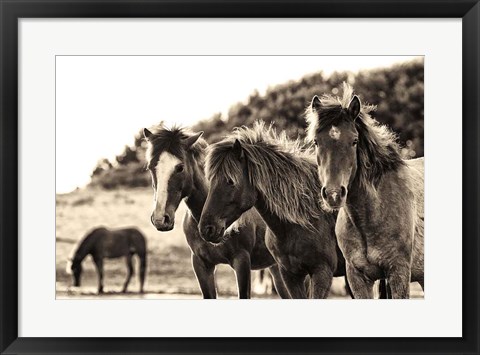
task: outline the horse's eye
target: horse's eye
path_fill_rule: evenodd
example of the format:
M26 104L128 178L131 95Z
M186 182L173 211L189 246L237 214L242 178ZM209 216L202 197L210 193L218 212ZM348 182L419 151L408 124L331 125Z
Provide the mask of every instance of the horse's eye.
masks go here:
M228 178L227 180L227 184L231 186L235 185L234 184L234 181L232 179Z
M354 146L356 146L358 143L358 139L354 139L353 143L351 144Z
M318 145L318 143L316 139L314 139L314 143L317 147Z
M177 173L180 173L184 171L184 165L182 164L180 164L175 167L177 168L175 168Z

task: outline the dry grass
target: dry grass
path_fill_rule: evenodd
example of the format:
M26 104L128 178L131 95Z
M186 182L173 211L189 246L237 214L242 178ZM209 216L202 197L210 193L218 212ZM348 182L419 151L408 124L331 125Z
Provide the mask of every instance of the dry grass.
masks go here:
M172 294L174 298L184 295L193 295L201 297L199 288L191 266L189 249L182 230L182 221L186 206L181 204L176 215L175 228L169 232L157 232L150 223L150 216L153 196L150 188L138 188L134 189L109 191L98 189L88 189L78 190L68 194L56 195L56 259L57 297L63 298L70 296L78 297L91 295L96 291L97 277L93 263L89 257L83 262L84 270L81 291L69 289L72 277L65 272L66 261L76 242L90 230L99 226L115 228L134 226L141 230L146 236L148 245L148 265L145 289L151 299L157 293L159 298L165 298L165 294ZM120 291L126 275L126 267L123 259L105 260L105 291L113 293ZM232 297L237 293L234 275L229 266L221 265L217 269L217 286L220 297ZM130 283L129 291L138 291L138 281L136 276ZM136 296L131 294L124 297Z
M76 242L90 230L99 226L115 228L134 226L143 232L147 239L148 247L148 267L145 287L146 295L135 294L139 287L136 273L130 284L128 294L119 294L126 276L126 266L123 259L105 260L105 298L202 298L190 261L190 250L186 242L182 227L182 221L186 207L182 202L176 214L175 228L169 232L157 232L150 223L150 217L153 196L150 188L135 188L137 189L119 190L84 189L67 194L61 194L56 196L56 298L96 298L97 278L93 263L89 256L83 263L82 287L78 290L71 289L71 276L66 273L65 268L67 259ZM217 288L220 299L236 297L237 291L234 274L228 265L219 265L216 272ZM336 278L332 287L331 297L345 297L343 278ZM417 298L423 294L415 283L412 287L412 296ZM255 298L278 297L252 292Z

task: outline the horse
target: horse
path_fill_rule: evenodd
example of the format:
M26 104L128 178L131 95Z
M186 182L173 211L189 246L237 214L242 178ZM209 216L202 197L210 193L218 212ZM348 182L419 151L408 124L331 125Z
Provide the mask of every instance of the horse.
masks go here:
M151 215L151 222L158 231L168 231L174 228L175 213L182 199L185 199L188 209L183 221L183 228L191 253L192 265L204 299L213 299L217 297L214 273L217 264L229 264L235 272L238 290L238 297L242 299L251 297L251 270L268 268L274 280L275 287L282 298L287 298L288 294L284 287L275 261L265 245L265 234L267 230L264 222L254 209L245 212L236 224L222 234L222 242L217 246L202 239L198 231L198 223L206 199L208 188L204 171L204 159L208 143L201 137L203 132L193 134L183 128L175 127L168 129L160 125L153 132L144 128L144 134L148 146L146 154L147 168L151 174L154 193L154 209Z
M346 259L347 273L352 290L356 298L372 298L372 285L375 280L386 278L392 298L409 298L410 281L417 281L424 288L424 158L403 160L396 136L385 126L380 124L370 116L375 106L362 104L350 85L344 84L343 97L324 96L320 98L316 95L307 109L306 119L308 124L307 139L315 143L318 168L318 191L324 209L339 211L336 227L338 243Z
M216 242L221 238L223 231L245 212L253 207L257 209L271 232L267 234L266 244L280 267L280 273L291 298L327 298L333 277L345 275L345 265L343 256L337 245L335 234L335 214L322 209L317 197L317 192L320 187L316 173L317 168L312 149L303 149L299 142L287 139L285 134L278 135L272 126L268 127L258 121L253 128L240 127L230 135L210 147L206 160L206 172L210 187L199 225L201 235L207 241ZM304 284L308 276L310 288Z
M140 279L140 293L143 293L147 259L147 250L145 237L137 228L109 229L102 227L98 227L89 232L79 243L77 247L72 251L72 255L67 263L66 272L73 275L74 286L79 287L81 282L82 262L86 256L91 255L95 264L98 276L98 294L103 293L103 278L104 274L103 265L103 259L108 259L126 257L127 271L127 277L123 287L122 292L126 292L134 270L132 259L133 255L137 255L140 261L140 269L139 273Z

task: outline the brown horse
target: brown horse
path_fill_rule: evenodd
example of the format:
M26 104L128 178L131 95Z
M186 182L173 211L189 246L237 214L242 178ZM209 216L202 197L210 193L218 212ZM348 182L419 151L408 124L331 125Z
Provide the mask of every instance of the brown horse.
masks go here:
M386 278L392 298L409 298L409 281L417 281L424 287L424 244L423 240L424 226L424 159L403 160L394 134L370 117L373 106L362 105L359 98L353 94L353 89L345 83L343 97L324 96L320 99L316 95L307 111L308 131L308 138L316 143L318 170L320 185L318 190L325 209L339 211L336 227L336 233L339 245L347 261L347 274L353 292L356 298L372 298L372 285L375 280Z
M217 242L228 227L246 211L253 207L257 209L271 231L267 236L267 245L280 267L281 276L292 298L327 298L333 277L345 275L344 259L337 245L334 231L336 214L322 210L316 192L319 187L313 150L302 150L297 141L291 141L282 136L278 136L274 130L259 123L252 129L248 128L238 129L235 133L212 146L207 157L206 171L210 184L210 188L199 225L202 236L208 241ZM305 283L306 277L310 278L310 296Z
M73 274L74 287L79 287L81 282L82 262L86 256L91 255L95 264L98 275L98 292L103 294L103 278L104 274L103 265L103 259L126 257L127 269L127 278L124 284L122 292L126 292L129 283L134 270L132 257L136 254L140 260L140 292L143 293L143 289L145 278L147 255L146 241L144 236L137 228L128 228L111 230L103 227L99 227L94 229L84 237L73 251L72 256L68 261L66 269L67 273Z
M147 157L148 169L151 172L155 203L150 222L160 231L167 231L173 229L176 211L183 198L189 210L184 218L183 227L187 242L192 252L192 265L204 298L217 298L214 273L217 264L228 264L233 268L236 274L239 298L250 298L251 288L251 270L268 268L272 275L276 289L282 298L287 298L288 294L284 287L275 261L265 245L265 235L267 228L255 209L246 212L231 228L221 235L222 243L217 246L202 239L198 231L198 223L207 195L208 188L204 172L204 159L207 143L201 137L203 132L192 134L180 128L169 129L159 126L153 133L147 129L143 131L148 143Z

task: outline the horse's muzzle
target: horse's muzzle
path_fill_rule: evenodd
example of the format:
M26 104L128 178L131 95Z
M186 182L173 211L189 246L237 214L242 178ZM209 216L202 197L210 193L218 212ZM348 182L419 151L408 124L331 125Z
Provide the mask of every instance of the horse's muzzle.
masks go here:
M174 219L169 217L166 213L163 217L159 218L155 218L152 213L151 220L151 222L154 227L159 231L163 232L172 230L174 227Z
M167 225L165 226L158 226L156 227L157 231L159 231L164 232L173 230L174 226L172 225Z
M337 210L344 206L347 192L347 190L343 185L339 188L330 188L322 187L321 191L321 195L324 202L327 206L333 210Z

